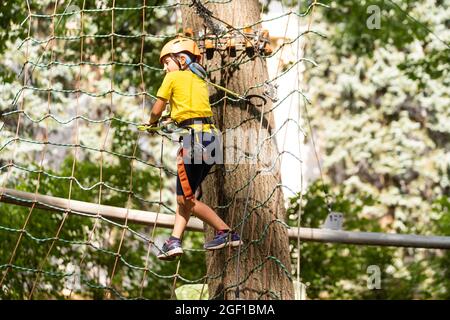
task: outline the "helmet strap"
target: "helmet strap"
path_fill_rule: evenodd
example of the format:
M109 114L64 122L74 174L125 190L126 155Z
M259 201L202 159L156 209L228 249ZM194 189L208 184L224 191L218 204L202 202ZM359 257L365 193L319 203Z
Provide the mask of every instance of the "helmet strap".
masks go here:
M190 67L193 62L188 54L182 53L180 53L179 56L181 56L181 55L185 57L186 63L185 67L182 69L185 70L189 68L190 70Z
M180 70L184 70L183 69L177 55L173 53L170 53L169 55L172 59L178 66Z
M203 66L202 66L198 63L192 60L189 56L189 55L182 53L178 54L184 56L186 60L186 64L184 70L188 69L188 68L195 74L204 80L207 78L207 74L206 71Z

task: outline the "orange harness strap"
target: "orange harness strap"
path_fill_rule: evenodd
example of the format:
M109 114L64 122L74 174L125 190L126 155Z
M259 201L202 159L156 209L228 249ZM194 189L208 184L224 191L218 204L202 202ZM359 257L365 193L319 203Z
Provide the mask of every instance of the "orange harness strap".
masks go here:
M186 199L189 200L193 199L195 197L190 186L185 167L183 159L183 155L187 150L181 147L178 151L177 154L177 168L178 174L183 192Z

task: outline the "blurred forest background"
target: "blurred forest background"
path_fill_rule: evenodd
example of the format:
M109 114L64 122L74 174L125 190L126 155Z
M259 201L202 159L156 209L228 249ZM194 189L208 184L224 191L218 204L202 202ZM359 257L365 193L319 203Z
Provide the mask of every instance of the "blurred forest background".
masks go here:
M5 1L0 3L0 153L1 185L8 188L97 203L137 209L173 213L175 196L173 156L176 146L165 143L163 151L160 137L139 136L132 124L146 121L156 91L164 76L158 62L162 42L178 33L179 20L172 5L165 1L149 0L144 19L134 0L116 0L114 6L130 10L98 10L112 7L112 0L66 1L38 1ZM355 0L325 1L315 9L313 29L326 36L309 36L305 54L319 65L305 70L304 90L311 101L308 111L323 169L323 178L309 185L305 192L290 199L287 222L296 227L301 204L301 227L319 227L327 215L324 187L332 198L332 210L345 213L345 230L450 236L450 75L450 0ZM450 299L450 251L373 247L302 242L300 249L301 279L309 299ZM121 241L121 228L110 224L98 224L90 246L81 245L96 221L70 214L43 269L34 298L47 299L66 298L73 287L72 299L102 299L118 245ZM117 298L169 299L175 273L181 274L176 284L201 283L206 270L204 252L193 250L186 252L178 271L176 263L160 263L150 254L147 274L142 271L148 253L145 243L130 231L121 247L122 256L112 284ZM22 299L27 297L37 276L36 271L48 251L63 214L34 209L13 263L15 267L7 273L0 292L2 299ZM0 263L3 277L28 212L29 208L0 203ZM28 16L28 12L46 14L84 8L82 28L80 14L55 16L54 36L50 18ZM367 267L377 265L381 271L381 288L369 290ZM369 5L380 7L380 29L368 29ZM186 233L185 247L200 248L204 240L202 233ZM131 224L134 230L149 235L155 232L157 244L169 232ZM312 1L282 1L287 8L304 11ZM299 253L293 240L291 246L293 270ZM113 30L115 36L86 37L80 42L80 35L109 35ZM60 145L29 143L27 139L35 141L51 141ZM20 117L19 135L23 140L13 142ZM133 178L131 203L129 199L129 180ZM132 156L143 160L129 166ZM81 280L74 280L73 272L82 274ZM141 41L143 29L150 36ZM52 87L52 92L34 89ZM305 131L309 132L308 121L304 119ZM85 147L75 148L69 144L78 144Z

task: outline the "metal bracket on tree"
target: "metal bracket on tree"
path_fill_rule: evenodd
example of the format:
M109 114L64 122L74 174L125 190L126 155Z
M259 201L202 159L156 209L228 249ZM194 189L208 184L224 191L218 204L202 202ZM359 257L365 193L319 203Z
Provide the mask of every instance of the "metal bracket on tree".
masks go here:
M253 58L257 53L263 56L267 56L271 55L273 51L270 44L269 30L255 31L250 27L246 27L242 33L235 30L231 30L221 37L220 38L213 34L207 34L202 37L199 42L199 49L206 55L206 59L210 60L214 57L214 52L220 52L223 54L227 54L231 57L236 57L238 51L244 51L249 57Z

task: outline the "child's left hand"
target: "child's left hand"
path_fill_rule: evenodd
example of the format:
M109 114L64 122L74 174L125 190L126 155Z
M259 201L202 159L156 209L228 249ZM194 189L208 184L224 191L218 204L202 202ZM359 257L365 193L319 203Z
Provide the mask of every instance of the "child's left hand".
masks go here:
M145 124L137 126L138 130L142 131L146 131L151 134L152 134L156 133L159 127L158 127L156 123L152 124L148 123L149 124Z
M155 134L156 133L158 129L157 130L158 126L158 123L152 123L154 124L148 123L146 126L146 131L151 134Z

